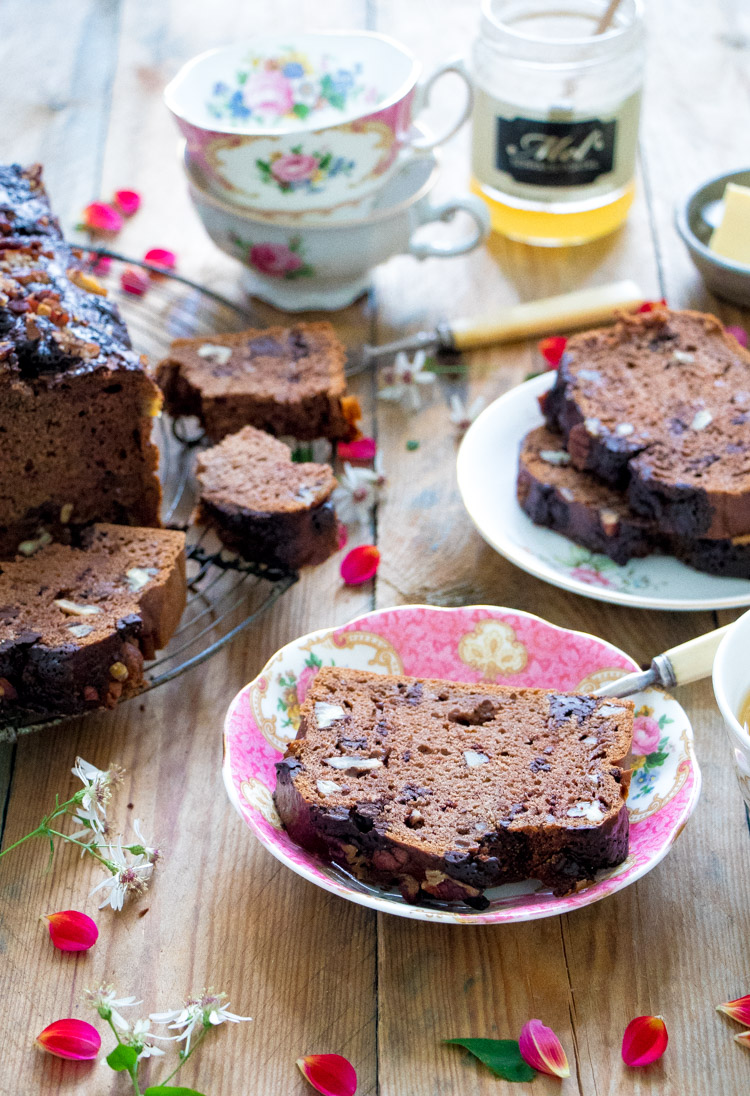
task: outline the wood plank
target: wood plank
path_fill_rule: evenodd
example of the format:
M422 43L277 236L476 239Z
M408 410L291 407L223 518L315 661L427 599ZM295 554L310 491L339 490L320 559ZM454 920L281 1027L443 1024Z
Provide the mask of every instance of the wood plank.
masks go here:
M379 918L380 1076L383 1096L516 1091L440 1044L443 1038L460 1035L513 1036L530 1016L539 1016L558 1031L569 1051L574 1075L561 1091L588 1093L702 1093L716 1089L717 1067L728 1091L747 1083L745 1060L728 1052L726 1026L713 1012L713 1003L742 982L741 933L744 886L736 893L727 869L746 849L747 836L721 727L707 683L685 691L685 704L696 722L699 755L714 784L668 860L642 881L606 902L552 922L474 930L468 940L462 931ZM494 555L471 528L457 496L453 466L455 446L444 405L451 389L493 399L539 364L531 347L473 353L466 381L444 385L432 404L410 420L393 407L379 409L379 431L390 477L387 496L378 513L382 559L377 603L426 600L437 604L500 603L536 612L555 623L590 631L622 646L639 661L713 626L711 614L667 614L627 610L577 598L539 583ZM663 262L672 213L657 209L658 240L653 240L645 188L642 184L627 226L614 237L585 247L550 253L495 239L485 251L445 264L433 259L416 268L410 259L395 260L380 272L377 322L381 341L405 327L416 330L444 317L481 313L497 305L633 274L650 294L658 295L657 241ZM673 1041L664 1065L642 1072L624 1070L618 1056L623 1029L632 1016L646 1011L665 1014ZM381 5L379 28L411 43L425 57L450 17L454 48L463 48L460 15L433 7L429 29L412 6ZM447 154L443 193L466 183L466 133ZM677 277L677 263L668 264L668 299L684 304L688 271ZM667 50L669 73L681 63L679 53L666 48L668 18L662 6L659 46L651 50L661 60ZM719 837L710 821L722 803L732 804L730 816ZM707 877L713 881L707 907L695 905L690 896L705 893ZM651 174L651 187L668 198L673 190ZM404 451L408 436L421 440L417 452ZM678 164L672 145L664 143L662 156ZM629 971L622 984L612 985L613 971ZM669 925L670 947L664 947L663 925ZM731 920L736 926L730 943L725 933ZM683 100L688 101L687 74L683 76Z
M165 863L145 900L122 915L97 914L102 936L93 952L75 959L53 953L38 922L40 912L74 906L96 913L87 891L101 876L65 849L52 874L45 874L45 849L28 845L4 861L0 891L0 941L6 961L0 971L0 996L14 1002L14 1030L0 1064L0 1091L100 1093L121 1091L121 1081L102 1068L74 1067L28 1051L29 1037L58 1015L87 1015L79 1000L83 987L107 980L144 998L144 1009L162 1008L207 985L229 990L235 1011L254 1016L253 1024L220 1032L185 1074L185 1081L216 1095L241 1091L301 1093L308 1089L293 1062L302 1053L331 1050L346 1054L357 1063L362 1094L375 1093L374 916L367 911L339 903L285 870L249 836L229 805L220 779L222 716L229 699L281 645L312 628L346 620L372 605L371 591L342 589L335 559L307 574L260 624L203 667L148 696L109 715L93 717L19 742L6 837L8 843L33 827L44 804L72 783L68 771L77 752L100 765L115 759L129 770L118 817L139 815L147 834L156 833L166 852ZM174 127L160 101L160 87L183 60L207 46L285 22L318 25L365 18L356 5L332 5L322 14L310 4L285 3L263 12L233 4L211 14L198 3L162 6L132 1L123 6L111 116L101 186L91 183L85 200L127 184L143 192L143 209L127 226L118 244L135 256L155 244L175 247L185 273L237 296L237 266L208 244L187 200L176 157ZM367 320L366 301L336 318L343 338L359 339ZM274 310L259 310L269 321ZM368 384L359 382L366 401Z

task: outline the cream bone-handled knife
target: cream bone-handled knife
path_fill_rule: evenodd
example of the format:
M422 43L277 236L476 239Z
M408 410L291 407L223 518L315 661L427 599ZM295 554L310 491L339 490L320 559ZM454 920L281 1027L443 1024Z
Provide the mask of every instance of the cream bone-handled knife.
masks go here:
M415 333L398 340L377 346L365 345L362 349L363 365L398 352L426 349L462 351L539 336L559 334L574 330L612 322L618 309L632 309L643 304L644 294L634 282L629 280L575 291L557 296L517 304L501 309L491 318L468 320L456 320L438 324L434 329Z
M597 689L594 694L599 696L626 697L652 686L661 686L669 688L703 679L711 674L715 654L724 635L732 625L728 625L675 647L655 657L647 670L630 673Z

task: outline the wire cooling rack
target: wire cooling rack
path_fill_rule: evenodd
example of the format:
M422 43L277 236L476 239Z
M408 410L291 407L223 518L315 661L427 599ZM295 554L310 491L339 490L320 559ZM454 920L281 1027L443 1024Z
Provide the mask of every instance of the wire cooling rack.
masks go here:
M204 438L196 420L171 418L164 414L157 423L156 438L160 451L160 475L163 492L162 520L166 526L186 531L188 598L182 619L168 646L145 666L143 687L137 695L162 685L203 662L253 624L297 579L298 575L244 560L223 548L211 530L193 524L191 518L195 502L195 487L192 473L196 452ZM155 363L165 356L172 339L236 331L261 324L251 311L179 276L167 275L154 280L143 297L135 297L119 289L119 267L115 263L110 277L102 278L125 318L134 347ZM0 728L0 741L62 722L65 717L24 720L24 727ZM127 260L129 265L148 265Z

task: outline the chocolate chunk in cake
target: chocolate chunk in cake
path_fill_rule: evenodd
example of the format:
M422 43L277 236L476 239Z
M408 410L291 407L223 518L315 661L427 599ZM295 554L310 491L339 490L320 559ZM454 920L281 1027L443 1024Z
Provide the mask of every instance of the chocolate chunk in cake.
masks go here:
M338 484L329 466L312 463L293 463L288 445L249 425L234 435L229 435L218 445L199 454L195 475L200 486L200 498L196 520L214 527L224 545L247 559L295 570L305 565L322 562L338 549L338 523L330 496Z
M42 167L38 164L25 168L18 164L0 165L0 236L42 236L61 240L61 232L57 219L53 216L42 180Z
M632 744L633 702L551 691L417 679L326 666L313 680L301 710L300 733L277 766L276 804L285 826L295 842L337 863L362 878L386 886L398 885L409 901L429 896L482 906L486 888L534 877L560 895L624 860L628 852L627 771L622 767Z
M586 332L570 338L553 388L542 401L549 426L563 433L574 467L590 471L608 483L628 488L630 504L637 513L658 523L660 531L690 538L724 539L750 533L750 356L712 315L658 308L649 313L622 316L614 328Z
M143 662L167 643L182 615L186 594L183 532L133 528L102 524L85 530L81 548L53 543L41 547L33 556L2 563L0 571L0 724L18 726L28 720L46 716L69 715L100 707L111 707L121 698L139 691L143 676Z
M157 379L165 394L167 409L174 415L197 415L210 440L217 441L249 424L275 435L307 440L324 437L334 441L354 437L353 423L360 417L359 405L354 397L347 396L344 369L346 354L330 322L315 322L263 329L252 329L234 334L174 340L168 357L158 365Z

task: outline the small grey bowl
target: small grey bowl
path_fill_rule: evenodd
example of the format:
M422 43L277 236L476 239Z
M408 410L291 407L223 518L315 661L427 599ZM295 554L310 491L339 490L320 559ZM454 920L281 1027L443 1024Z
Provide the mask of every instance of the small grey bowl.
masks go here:
M718 222L719 209L726 185L731 182L750 187L750 168L721 175L706 183L694 191L683 205L678 207L675 215L676 227L707 287L718 296L741 306L750 306L750 265L742 264L721 257L712 252L708 246L711 235Z

